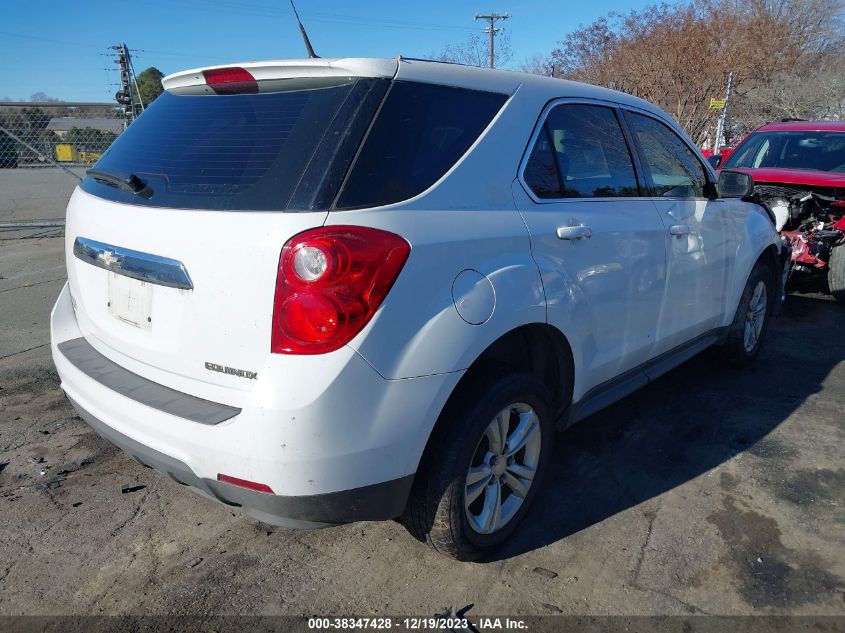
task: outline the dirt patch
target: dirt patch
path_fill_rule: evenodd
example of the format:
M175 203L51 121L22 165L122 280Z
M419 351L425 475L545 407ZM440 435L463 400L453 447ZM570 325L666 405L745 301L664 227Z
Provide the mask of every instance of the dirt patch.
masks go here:
M781 531L775 520L751 510L739 508L734 497L728 495L723 501L723 508L709 515L708 521L716 526L727 545L741 585L740 592L749 605L756 608L763 607L793 608L818 601L822 598L836 599L845 586L844 580L823 567L819 556L811 552L799 552L785 547L781 540Z
M845 497L845 470L841 469L834 470L825 468L819 469L800 469L794 472L783 484L778 487L780 497L797 505L816 504L832 504L839 505Z
M720 475L720 486L724 491L728 492L732 492L736 490L740 483L740 479L737 477L727 472L722 472Z

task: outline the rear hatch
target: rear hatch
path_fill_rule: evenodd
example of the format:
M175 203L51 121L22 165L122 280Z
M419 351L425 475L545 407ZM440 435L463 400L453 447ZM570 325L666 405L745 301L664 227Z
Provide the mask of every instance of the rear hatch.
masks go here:
M191 381L248 391L255 383L249 374L259 371L269 355L274 294L280 251L288 238L323 223L360 144L388 88L397 63L391 60L315 60L307 62L258 64L180 73L164 80L166 91L119 137L86 178L69 203L66 230L68 279L82 333L105 355L150 379L166 382L161 373L179 377L169 382L182 386Z

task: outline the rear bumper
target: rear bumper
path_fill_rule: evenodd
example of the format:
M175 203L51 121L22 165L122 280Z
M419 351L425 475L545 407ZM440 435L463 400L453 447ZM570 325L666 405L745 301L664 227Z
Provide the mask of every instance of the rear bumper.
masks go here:
M461 373L446 374L403 380L386 380L349 347L330 359L312 361L334 364L303 377L282 366L280 374L265 370L253 393L242 399L237 407L218 405L219 413L207 405L191 415L191 403L215 404L169 387L166 374L154 368L134 374L121 368L121 355L81 331L76 320L68 286L64 286L51 318L52 354L64 391L82 417L101 435L144 463L220 502L237 507L255 518L278 525L310 527L355 521L388 519L400 515L431 429ZM258 492L218 481L218 473L268 485L274 494ZM297 394L319 391L319 397L304 399ZM325 375L323 383L315 384L314 376Z
M205 497L239 509L247 515L270 524L288 527L309 529L362 520L390 519L402 513L413 479L413 475L360 488L325 494L288 497L253 491L212 479L200 477L181 461L142 444L120 433L91 414L69 397L70 402L79 415L101 436L127 453L142 464L161 472L180 484L190 486Z

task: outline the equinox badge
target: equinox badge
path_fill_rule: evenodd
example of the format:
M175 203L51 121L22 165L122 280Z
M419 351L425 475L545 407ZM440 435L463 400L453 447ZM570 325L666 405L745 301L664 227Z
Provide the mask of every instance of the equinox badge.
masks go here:
M209 362L205 362L205 368L208 370L248 379L257 379L257 372L253 372L221 365Z

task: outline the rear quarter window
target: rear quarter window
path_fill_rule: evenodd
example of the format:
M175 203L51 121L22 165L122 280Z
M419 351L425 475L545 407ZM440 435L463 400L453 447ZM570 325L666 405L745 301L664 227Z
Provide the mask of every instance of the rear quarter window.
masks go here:
M507 99L507 95L437 85L396 81L392 85L335 204L337 209L349 209L384 205L408 199L430 187L460 159L488 125Z

